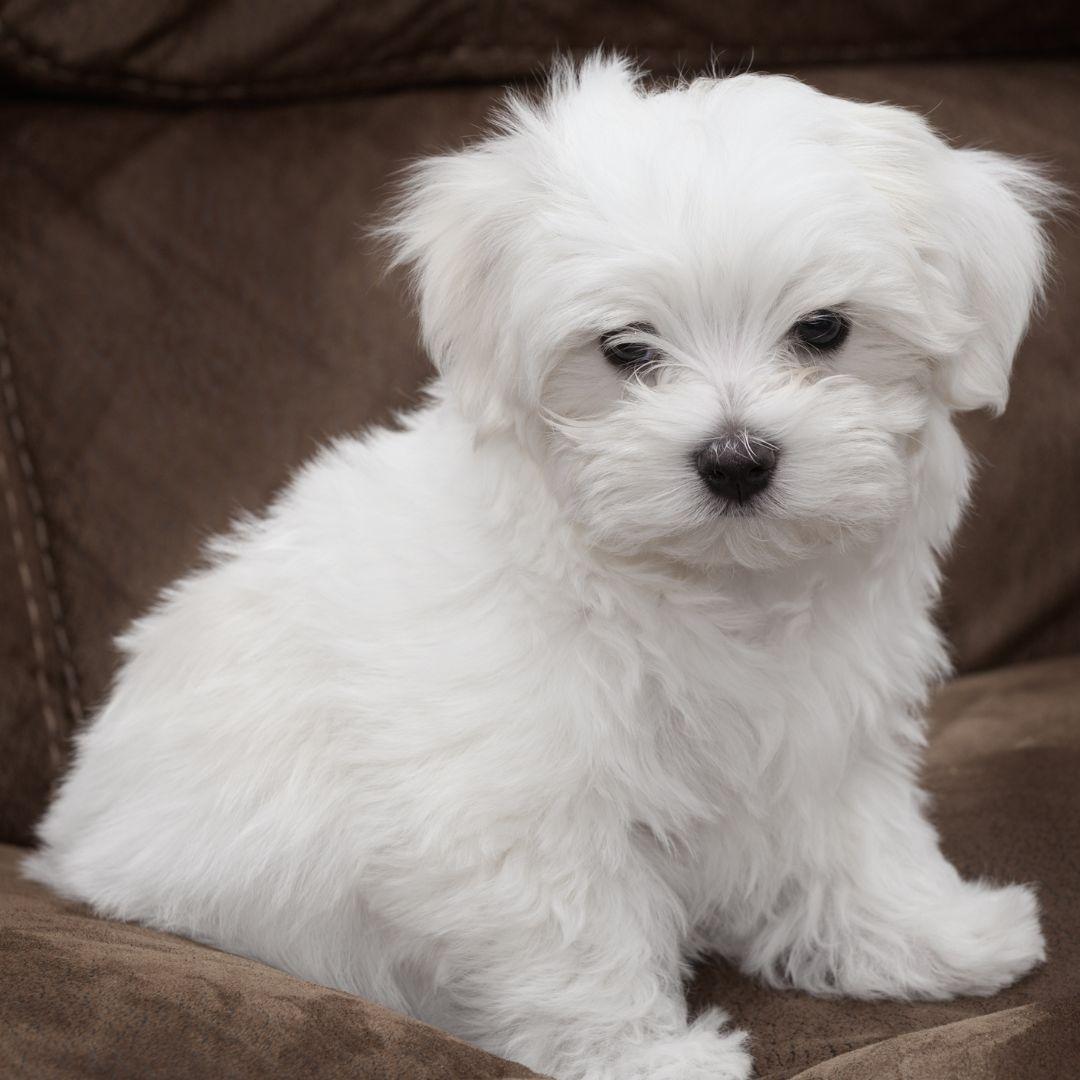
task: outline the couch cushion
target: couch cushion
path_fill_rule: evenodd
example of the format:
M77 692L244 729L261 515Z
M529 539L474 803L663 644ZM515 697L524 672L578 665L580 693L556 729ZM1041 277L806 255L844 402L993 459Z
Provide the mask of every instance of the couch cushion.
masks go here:
M64 902L17 876L19 849L0 845L0 968L4 976L0 999L0 1075L48 1080L65 1078L238 1078L295 1077L388 1080L461 1080L535 1077L532 1071L483 1052L426 1025L353 996L308 983L261 964L140 927L96 919L80 906Z
M701 967L690 992L694 1005L720 1004L751 1031L759 1080L959 1080L1062 1080L1080 1057L1080 941L1075 932L1075 913L1080 907L1080 865L1072 838L1080 832L1080 658L1024 666L960 679L937 697L927 779L948 854L966 875L1035 882L1041 893L1050 959L1041 970L994 998L921 1003L827 1001L767 989L714 962ZM325 990L257 964L143 928L100 920L14 876L16 848L0 855L0 966L5 988L0 997L0 1074L51 1078L333 1076L458 1080L535 1075L480 1053L432 1029L342 993Z
M286 5L237 0L208 4L194 0L98 0L93 4L73 5L67 0L9 0L0 19L0 80L51 91L164 102L282 100L454 80L501 80L530 75L558 49L580 53L603 43L634 52L654 68L701 67L715 57L727 67L761 64L1023 54L1059 55L1080 48L1080 27L1069 0L1046 0L1036 5L1003 4L992 0L964 0L945 6L907 0L879 0L872 4L796 0L774 5L747 0L705 6L683 0L581 3L576 0L544 0L540 3L465 4L458 0L382 0L360 3L343 0L294 0Z

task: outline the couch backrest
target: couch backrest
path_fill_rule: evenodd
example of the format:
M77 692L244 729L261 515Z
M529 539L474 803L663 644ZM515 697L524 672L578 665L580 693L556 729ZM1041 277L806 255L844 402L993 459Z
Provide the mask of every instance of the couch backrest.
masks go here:
M4 6L0 51L26 99L0 111L0 772L0 839L27 841L81 717L102 699L116 660L111 641L240 509L257 509L319 442L408 405L428 371L406 303L356 233L384 198L392 171L415 153L455 143L481 122L495 88L447 86L256 109L135 107L29 97L30 67L56 92L55 64L79 73L125 72L197 87L208 101L243 71L303 77L331 67L331 51L358 64L409 54L417 83L421 61L456 27L474 47L482 32L453 5L259 4L259 18L236 22L239 5L102 3L80 6L40 0ZM1080 306L1069 300L1080 274L1080 236L1066 221L1054 227L1059 269L1046 309L1021 350L1010 408L1002 420L968 415L962 426L983 462L975 506L956 544L942 613L962 670L1080 650L1080 355ZM946 132L964 141L1050 159L1065 182L1080 189L1080 73L1074 59L823 64L796 70L825 90L871 100L887 99L928 111ZM714 32L713 17L673 3L643 13L622 38L601 28L615 25L612 5L573 17L569 5L487 7L483 33L518 58L499 71L519 72L563 42L637 40L652 26L654 49ZM786 40L743 7L731 8L728 42L828 41L863 57L917 36L900 3L862 12L848 27L831 17L796 34L792 4L775 7ZM1070 36L1046 31L1046 5L1029 10L1015 36L1048 52ZM955 48L974 7L927 22L938 52ZM443 72L482 77L487 69L452 49ZM999 28L1013 18L1008 5L976 38L1006 48ZM356 34L376 15L384 20L365 56Z

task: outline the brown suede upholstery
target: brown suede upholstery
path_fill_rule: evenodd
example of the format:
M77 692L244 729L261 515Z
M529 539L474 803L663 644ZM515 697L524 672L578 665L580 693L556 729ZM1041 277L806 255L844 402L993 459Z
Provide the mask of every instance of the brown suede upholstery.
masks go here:
M1080 20L1067 5L876 3L574 4L561 0L509 5L394 0L365 4L310 0L254 7L246 2L8 0L0 11L0 299L0 840L26 844L82 715L103 698L116 659L110 639L196 558L201 543L243 509L257 509L319 442L407 407L428 371L398 281L381 281L376 257L361 237L402 161L474 133L503 78L528 78L557 46L579 51L602 42L632 48L662 72L708 61L782 65L828 92L918 107L955 140L1046 159L1064 183L1080 191ZM1080 807L1077 776L1080 631L1080 304L1080 232L1069 218L1052 228L1059 259L1047 306L1018 357L1012 402L1004 418L963 417L963 431L983 463L974 505L951 557L942 615L961 671L983 671L944 692L930 775L949 852L965 871L1040 883L1053 951L1046 970L995 999L935 1005L853 1005L769 992L713 965L698 976L695 999L715 998L751 1028L763 1076L1017 1078L1067 1076L1080 967L1067 933L1080 889L1080 866L1070 853ZM0 1075L227 1075L518 1076L413 1022L249 963L137 929L100 923L23 885L5 885L0 972L19 974L0 994Z

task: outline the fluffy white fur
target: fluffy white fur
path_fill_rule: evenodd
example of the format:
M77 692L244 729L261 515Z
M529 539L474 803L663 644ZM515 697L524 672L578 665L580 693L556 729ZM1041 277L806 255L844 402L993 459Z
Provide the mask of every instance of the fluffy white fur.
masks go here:
M714 1009L690 1022L680 984L690 957L712 950L773 985L858 997L936 998L997 992L1045 955L1031 888L962 880L941 854L917 781L927 689L948 667L930 611L938 592L938 561L964 505L970 464L950 419L955 410L1004 407L1012 358L1040 285L1046 253L1038 219L1054 192L1031 166L990 152L952 149L909 111L830 98L788 78L739 75L647 92L625 62L601 58L557 69L540 104L510 98L489 138L416 166L386 233L414 272L424 337L439 371L429 404L390 429L340 441L308 465L266 515L213 544L211 564L181 581L121 640L127 657L108 701L79 739L77 758L44 822L30 874L105 914L188 935L405 1011L564 1080L736 1080L751 1072L746 1040ZM706 489L691 464L695 446L727 431L761 433L782 449L774 484L750 510L734 511ZM600 355L599 335L635 323L651 323L663 358L639 374L620 373ZM808 311L842 308L854 329L840 352L815 359L792 346L788 329Z

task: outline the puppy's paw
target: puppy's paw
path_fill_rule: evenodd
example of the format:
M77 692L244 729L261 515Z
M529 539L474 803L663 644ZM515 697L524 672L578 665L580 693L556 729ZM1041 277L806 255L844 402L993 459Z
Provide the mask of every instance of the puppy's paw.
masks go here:
M747 1034L740 1031L719 1031L728 1018L722 1010L713 1008L703 1012L685 1032L645 1044L621 1057L611 1070L585 1074L588 1080L650 1080L747 1080L752 1074L752 1061L747 1046Z
M1010 985L1044 961L1046 953L1044 939L1039 924L1037 899L1031 887L1018 885L998 887L972 882L965 883L962 898L942 910L933 932L930 952L932 979L929 997L951 997L957 995L990 995Z
M842 942L825 960L820 954L803 965L788 966L789 983L810 993L868 998L948 999L957 996L987 996L1009 986L1045 959L1045 943L1039 926L1037 901L1030 887L1017 885L998 887L966 881L934 904L913 904L906 910L894 904L880 915L866 914L840 934Z

